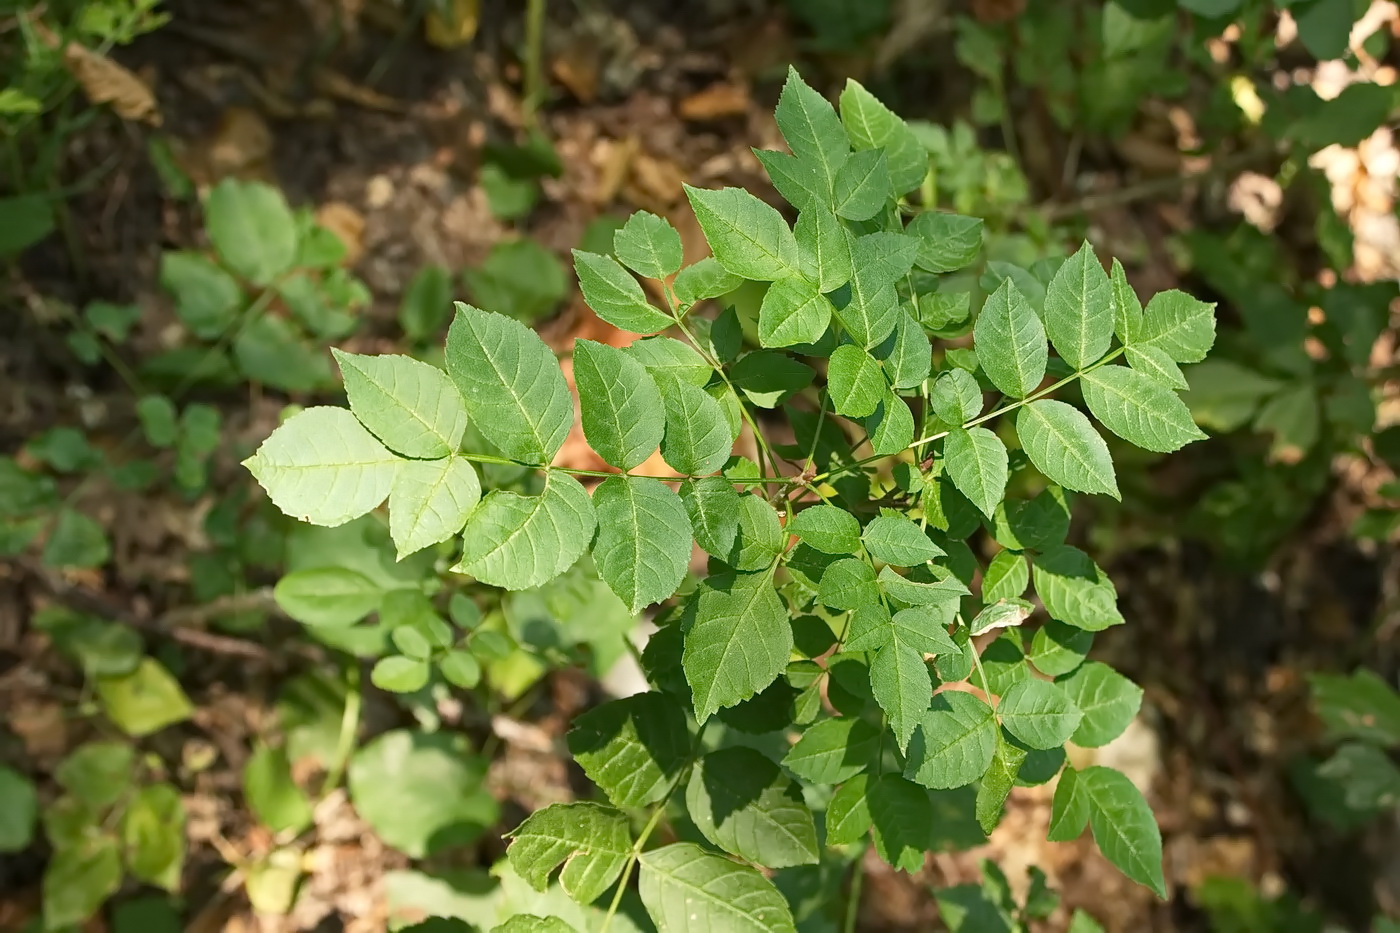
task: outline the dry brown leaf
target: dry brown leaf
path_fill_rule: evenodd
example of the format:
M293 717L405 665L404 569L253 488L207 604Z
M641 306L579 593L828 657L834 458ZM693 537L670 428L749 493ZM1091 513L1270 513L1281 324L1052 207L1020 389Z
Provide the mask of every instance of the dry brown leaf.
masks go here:
M355 82L338 72L328 68L322 68L315 71L314 79L317 90L322 94L371 110L395 113L407 112L408 106L402 101Z
M158 104L150 88L128 69L109 58L94 52L75 42L70 42L64 49L63 56L64 64L76 80L90 102L97 104L110 104L115 113L124 119L160 126L163 120Z
M715 120L745 114L751 105L750 93L746 86L727 82L718 82L682 100L677 111L684 120L701 122Z
M582 103L591 103L596 100L599 81L603 65L603 48L589 36L579 34L551 61L551 73L562 84Z
M334 233L346 246L346 252L341 264L345 266L353 266L363 254L363 236L365 228L365 220L362 214L349 204L339 201L329 201L319 207L316 212L315 218L318 224Z

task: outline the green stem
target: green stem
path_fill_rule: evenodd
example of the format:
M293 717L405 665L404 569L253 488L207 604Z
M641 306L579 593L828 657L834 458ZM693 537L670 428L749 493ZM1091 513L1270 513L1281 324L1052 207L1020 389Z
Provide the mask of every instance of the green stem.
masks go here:
M843 933L854 933L858 920L858 910L863 888L864 870L864 865L867 848L863 846L856 858L850 892L848 896L846 914L844 920Z
M492 464L558 472L570 475L606 478L620 475L643 479L653 479L664 482L675 482L691 478L690 474L664 475L638 474L630 472L580 469L546 465L533 464L492 455L463 452L458 451L456 456L469 461ZM795 477L761 477L759 478L747 478L743 482L787 485L800 485L800 480Z
M352 662L348 668L347 685L347 694L334 759L321 786L321 795L322 799L334 791L341 781L346 767L353 751L360 718L362 703L362 693L360 687L360 674L358 664Z
M1027 404L1041 399L1088 373L1114 360L1124 352L1125 347L1119 347L1085 369L1074 372L1049 386L1027 396L964 423L961 427L965 429L975 426L1016 410ZM844 466L838 467L812 478L811 482L815 483L885 458L888 455L873 455ZM951 431L942 431L914 441L911 448L917 448L946 437Z
M526 119L532 124L538 124L538 111L543 101L544 87L542 56L543 34L546 0L528 0L526 16L525 83L524 106Z

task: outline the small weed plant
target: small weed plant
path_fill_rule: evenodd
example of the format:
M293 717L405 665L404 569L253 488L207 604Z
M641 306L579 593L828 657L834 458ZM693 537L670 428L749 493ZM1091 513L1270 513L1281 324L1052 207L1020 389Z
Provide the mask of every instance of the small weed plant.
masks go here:
M745 189L686 190L713 256L683 267L681 237L663 218L638 212L615 235L612 254L576 251L575 266L586 302L607 323L643 336L624 348L578 339L572 357L584 438L615 473L553 465L575 422L575 404L554 352L520 321L458 302L441 369L407 356L337 354L350 407L309 407L290 416L245 463L283 512L314 525L343 525L387 503L390 536L400 558L430 549L477 583L516 592L547 585L590 555L597 574L633 613L658 605L658 630L638 657L651 689L595 707L575 718L567 745L601 798L540 808L510 833L509 864L528 885L545 891L556 868L564 893L614 928L634 879L645 911L660 931L795 931L809 899L783 873L801 865L841 870L870 846L890 865L913 873L959 820L977 841L997 825L1012 788L1057 780L1048 838L1072 841L1088 827L1103 854L1127 876L1165 897L1160 833L1141 791L1116 769L1067 765L1065 745L1105 746L1137 716L1143 691L1104 663L1086 660L1096 633L1122 623L1113 584L1087 553L1067 543L1074 495L1120 495L1107 433L1162 454L1202 437L1182 399L1181 365L1202 361L1215 340L1214 306L1173 290L1141 303L1116 260L1107 272L1088 244L1063 261L981 263L982 220L920 207L929 153L912 128L853 80L833 106L792 71L776 110L790 152L758 152L779 191L796 209L796 224ZM377 660L375 683L412 692L436 676L467 686L480 676L469 642L454 643L444 624L438 638L393 637L403 652ZM352 624L369 612L329 572L322 591L299 593L333 624ZM729 309L710 321L693 310L745 282L769 283L754 315ZM509 930L569 930L560 918L514 918ZM710 558L699 579L689 572L696 543ZM654 280L655 304L637 277Z

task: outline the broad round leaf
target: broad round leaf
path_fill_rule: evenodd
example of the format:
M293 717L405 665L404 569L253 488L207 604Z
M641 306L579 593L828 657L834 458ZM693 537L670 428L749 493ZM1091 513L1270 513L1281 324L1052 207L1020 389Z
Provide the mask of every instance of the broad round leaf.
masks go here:
M498 806L484 785L486 761L474 755L464 737L452 734L396 730L384 734L358 749L347 770L350 798L357 812L387 844L417 859L448 847L468 844L497 820Z
M297 413L276 429L244 463L279 508L288 515L313 524L331 527L345 523L374 509L388 496L401 461L366 430L349 410L332 407L312 407Z
M204 202L205 227L214 249L228 267L255 285L267 285L296 262L297 224L281 192L266 184L226 178L210 191Z

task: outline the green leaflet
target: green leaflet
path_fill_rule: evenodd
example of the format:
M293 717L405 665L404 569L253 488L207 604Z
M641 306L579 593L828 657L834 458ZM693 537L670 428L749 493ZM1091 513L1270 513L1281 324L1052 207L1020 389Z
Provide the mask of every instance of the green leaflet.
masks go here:
M716 260L729 272L744 278L774 282L793 274L798 270L798 249L792 231L777 210L740 188L726 188L718 190L699 189L686 185L685 191Z
M872 451L880 456L892 456L909 448L914 441L914 430L913 415L907 403L887 388L884 395L874 413L865 419L864 423L867 430Z
M1030 656L1031 663L1042 673L1055 678L1072 672L1082 664L1093 643L1093 633L1053 619L1048 621L1034 634ZM1088 708L1074 691L1070 691L1070 695L1088 716Z
M553 353L535 333L516 320L458 302L446 345L446 369L457 386L476 429L507 457L528 463L547 464L562 445L573 422L573 402Z
M331 407L312 407L297 413L277 428L243 464L251 472L281 511L304 522L330 527L341 525L377 507L389 495L401 460L376 440L348 410Z
M1316 673L1309 676L1313 704L1329 738L1336 740L1352 738L1381 745L1400 744L1400 697L1386 681L1371 671L1359 668L1349 676Z
M690 738L683 709L667 695L651 692L611 701L577 716L567 737L568 749L591 781L603 790L614 805L620 807L643 806L664 798L674 777L681 769L690 755Z
M670 317L650 305L640 285L621 264L609 257L575 249L573 253L576 274L586 303L603 320L622 330L642 334L653 334L666 328L674 322Z
M898 233L880 231L856 238L851 248L853 269L849 292L845 302L836 304L836 315L855 343L866 349L872 349L882 343L895 329L900 310L895 284L909 272L918 249L918 240Z
M591 542L596 522L591 498L578 481L567 475L555 472L548 473L544 489L538 496L523 496L514 492L496 489L483 499L468 518L464 532L463 554L454 571L471 575L488 584L511 590L525 589L548 582L574 564Z
M832 796L826 811L826 841L828 845L847 845L860 840L871 828L871 818L867 795L868 776L862 773L855 776L841 785Z
M973 375L962 369L952 369L939 375L930 393L930 405L937 417L946 425L959 426L977 417L981 412L983 401L982 391Z
M885 563L906 567L911 567L923 564L945 554L944 550L933 543L917 523L902 515L881 515L871 520L861 535L861 540L872 557Z
M1142 689L1107 665L1097 662L1085 662L1069 676L1057 682L1066 695L1083 711L1083 719L1072 735L1073 742L1084 747L1102 747L1122 734L1138 713L1143 695Z
M861 548L861 530L858 520L845 510L826 504L819 504L804 509L796 514L786 527L788 533L799 537L810 546L829 554L854 554Z
M1032 463L1051 481L1071 490L1093 493L1105 493L1116 499L1120 498L1112 461L1106 444L1083 414L1068 404L1054 400L1042 399L1023 406L1017 414L1016 427L1021 444Z
M713 374L713 369L699 353L687 344L672 338L656 336L639 340L626 347L626 352L645 367L649 373L655 377L659 385L663 377L667 376L697 387L705 387Z
M738 516L737 532L729 553L724 556L725 562L736 571L757 571L772 565L782 551L786 541L781 529L778 516L772 505L758 495L742 494L739 499L737 512Z
M830 302L818 289L817 285L802 276L793 276L774 283L765 294L759 312L759 340L763 347L783 347L817 342L827 330L834 310Z
M952 272L969 266L981 251L984 225L982 219L927 209L914 217L906 227L906 233L919 238L920 244L915 263L919 268L936 273Z
M1153 346L1165 351L1177 363L1192 363L1202 361L1215 341L1214 304L1200 301L1178 290L1171 290L1157 294L1149 301L1134 344Z
M1047 286L1043 324L1050 340L1061 357L1074 369L1081 370L1095 362L1108 351L1114 332L1113 307L1109 278L1086 241L1077 252L1061 265Z
M876 850L882 859L891 866L911 874L922 869L929 844L928 828L934 821L933 807L927 790L895 774L884 774L873 780L866 794Z
M834 408L838 413L851 417L864 417L873 413L885 394L887 387L880 365L868 352L853 344L842 344L833 352L828 365L828 390Z
M785 140L796 157L814 166L825 194L830 195L834 182L851 152L844 127L831 104L804 81L791 65L775 111L776 120Z
M853 238L838 219L828 209L813 206L803 210L799 215L794 231L799 251L801 275L816 284L821 293L830 293L850 281L853 273Z
M1021 597L1030 583L1030 571L1024 556L1010 550L1004 550L997 553L984 572L981 585L981 596L984 603L990 604L1002 599Z
M657 479L615 476L606 479L595 489L592 499L598 526L592 550L599 575L633 613L672 596L685 574L691 553L691 527L686 510L677 494Z
M662 456L672 468L683 474L702 475L716 472L728 459L734 438L719 402L702 389L659 371L656 381L661 393L665 414L665 429L660 446Z
M1003 693L997 706L997 713L1004 728L1018 740L1033 749L1051 749L1061 747L1078 728L1084 714L1065 691L1053 683L1033 678L1025 678L1019 680Z
M1131 346L1125 349L1125 358L1134 370L1152 378L1166 386L1173 389L1184 390L1189 388L1188 383L1180 368L1165 350L1150 344L1136 347Z
M810 367L777 350L758 350L746 354L735 362L730 371L730 380L755 405L765 408L775 408L811 383L816 374Z
M968 594L967 588L955 578L944 576L936 582L923 582L901 576L889 567L883 567L878 576L880 587L890 598L911 606L924 606L941 604Z
M1120 437L1144 449L1164 453L1173 452L1191 441L1207 437L1195 424L1185 404L1176 393L1159 381L1134 369L1113 365L1100 367L1083 375L1082 382L1085 402L1098 420Z
M918 138L903 120L887 108L854 79L849 79L839 101L841 120L855 150L884 149L887 156L892 195L900 196L921 184L928 170L928 155Z
M833 205L837 215L852 221L864 221L876 216L890 200L891 183L887 158L883 149L872 149L854 153L842 164L835 177L833 188Z
M552 805L536 811L511 832L507 855L514 870L539 892L547 889L550 874L562 863L560 883L568 895L583 904L591 903L604 893L620 874L631 849L630 827L625 813L590 801Z
M807 729L784 757L782 764L799 777L817 784L837 784L851 779L865 770L877 749L880 734L874 727L862 719L851 717L822 719Z
M390 533L400 559L424 548L452 537L462 530L468 516L480 499L481 491L476 471L468 461L459 457L447 457L442 459L406 461L400 465L389 494Z
M467 412L456 388L440 369L407 356L395 355L365 356L331 349L340 366L351 410L357 419L391 449L407 457L433 459L447 456L457 451L467 424Z
M771 571L748 574L724 574L707 578L687 603L684 630L683 668L692 691L696 720L703 722L721 707L732 706L758 693L783 671L793 644L786 608L773 588Z
M1044 378L1048 357L1045 331L1040 319L1015 284L1008 277L987 300L975 322L974 339L980 366L996 388L1011 398L1023 398L1035 390Z
M979 783L975 806L975 814L979 824L984 833L990 834L1000 821L1004 805L1015 783L1019 771L1027 756L1027 752L1007 740L1004 734L999 734L997 748L991 765Z
M692 772L686 792L686 804L692 820L710 842L729 852L771 869L819 862L819 850L813 817L803 800L799 786L780 771L778 765L752 748L730 747L706 754Z
M867 562L854 558L846 558L830 564L821 576L818 598L824 605L837 609L855 610L863 606L879 602L880 597L875 572Z
M936 695L915 732L909 747L905 777L933 789L951 789L969 784L981 777L991 764L997 742L997 726L993 711L986 703L969 693L958 691L945 691Z
M1124 622L1117 608L1116 590L1106 574L1080 549L1058 544L1045 550L1033 560L1033 577L1036 591L1052 618L1087 631L1099 631Z
M729 272L713 257L705 257L681 270L671 283L678 302L686 306L701 300L720 297L732 291L740 285L743 280Z
M830 201L830 186L820 173L820 167L812 161L801 159L791 154L777 151L753 149L753 153L764 167L774 187L786 201L804 211L821 207Z
M637 274L654 279L663 279L678 272L683 260L683 248L680 235L667 220L649 212L639 211L633 213L622 227L615 232L613 241L615 254L622 263Z
M911 389L920 386L931 372L931 348L929 340L918 323L906 310L898 312L894 333L875 350L874 354L883 364L885 372L894 389Z
M574 375L580 398L582 428L589 444L606 462L623 470L630 470L646 460L661 442L665 426L663 402L656 384L643 365L623 350L579 338L575 342L573 358Z
M1113 305L1114 332L1123 345L1129 347L1135 343L1142 321L1143 309L1136 294L1127 280L1125 272L1120 262L1115 258L1112 262L1110 274L1110 293Z
M990 518L1003 499L1009 474L1007 449L999 437L988 429L981 427L951 429L944 443L944 471L951 481L982 513Z
M703 477L682 482L679 492L689 518L696 541L710 555L722 558L728 556L733 546L740 522L740 495L729 481L721 477Z
M929 707L933 686L929 670L920 652L897 641L879 650L870 666L870 683L874 697L886 714L892 731L902 753L907 750L911 736Z
M795 926L785 899L767 878L756 870L688 843L675 843L643 853L640 857L639 889L642 900L659 933L697 933L708 930L722 930L737 933L795 933Z
M1160 832L1151 810L1140 792L1124 774L1110 768L1095 766L1078 772L1076 796L1082 796L1095 841L1105 856L1129 878L1150 888L1161 898L1167 897L1162 873L1162 856Z

